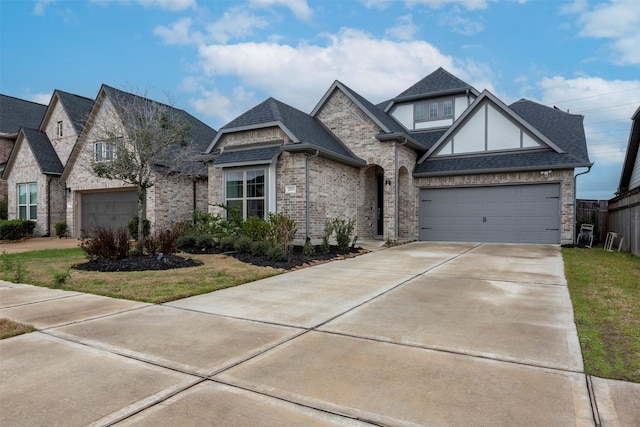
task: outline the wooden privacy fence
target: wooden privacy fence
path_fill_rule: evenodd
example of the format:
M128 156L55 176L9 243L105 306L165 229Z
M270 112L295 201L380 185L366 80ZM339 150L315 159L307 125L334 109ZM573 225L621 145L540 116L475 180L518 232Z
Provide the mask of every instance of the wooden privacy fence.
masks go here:
M579 233L581 223L594 224L594 244L604 242L607 232L610 231L608 227L608 201L604 200L586 200L578 199L576 202L576 218L577 224L576 229L576 233Z
M625 194L608 201L608 231L615 232L625 237L622 243L621 249L625 251L630 252L637 256L640 256L640 188L637 188Z

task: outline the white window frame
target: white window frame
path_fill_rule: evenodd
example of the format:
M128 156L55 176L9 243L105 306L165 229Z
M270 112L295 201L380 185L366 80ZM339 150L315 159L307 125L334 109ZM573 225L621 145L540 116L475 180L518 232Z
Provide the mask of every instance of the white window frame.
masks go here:
M37 220L37 195L38 191L37 187L37 183L33 182L21 183L17 184L17 217L20 219L33 220ZM21 188L25 188L25 195L24 202L22 202L20 197L21 193Z
M262 166L260 167L236 168L225 170L223 182L224 188L224 201L225 205L229 205L234 202L242 202L242 209L240 213L245 220L248 216L248 202L263 200L263 215L259 218L266 220L269 210L269 195L270 191L269 184L269 176L270 168L266 166ZM249 184L247 180L251 172L255 172L258 171L262 171L263 180L262 184L263 190L261 196L248 196L248 190ZM242 174L242 193L240 197L229 197L228 190L228 177L232 174Z
M442 116L445 117L452 117L453 115L453 101L451 100L444 100L442 104Z
M104 141L98 141L94 143L94 161L97 163L113 161L115 158L115 144Z

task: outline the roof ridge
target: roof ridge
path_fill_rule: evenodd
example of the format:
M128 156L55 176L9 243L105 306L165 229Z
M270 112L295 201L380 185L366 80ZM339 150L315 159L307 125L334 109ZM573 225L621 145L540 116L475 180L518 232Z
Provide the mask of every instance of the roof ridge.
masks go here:
M34 101L26 99L20 98L14 96L3 94L0 93L0 97L1 96L24 102L26 102L34 104L41 106L48 106L48 104L44 104Z

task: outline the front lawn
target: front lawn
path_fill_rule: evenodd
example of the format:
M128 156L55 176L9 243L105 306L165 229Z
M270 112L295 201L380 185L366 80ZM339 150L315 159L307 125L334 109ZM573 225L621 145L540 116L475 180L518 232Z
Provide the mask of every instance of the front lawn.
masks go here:
M608 252L600 248L587 249L571 248L562 248L565 267L565 272L574 309L575 320L582 350L586 373L595 376L636 382L640 382L640 258L624 253Z
M86 256L80 248L45 250L11 254L5 253L0 254L0 279L17 283L26 283L35 285L153 303L161 303L230 287L278 274L280 270L246 264L228 256L222 255L187 255L195 260L204 263L200 266L159 271L109 272L82 271L71 268L72 265L87 262Z

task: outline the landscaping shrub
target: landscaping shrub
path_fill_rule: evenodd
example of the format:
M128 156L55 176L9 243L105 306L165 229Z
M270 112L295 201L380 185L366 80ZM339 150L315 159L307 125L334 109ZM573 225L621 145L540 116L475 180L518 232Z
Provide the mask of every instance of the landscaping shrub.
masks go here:
M114 231L110 228L102 226L98 226L92 234L90 238L85 239L81 242L80 246L87 255L89 257L93 259L118 259L130 256L130 239L128 231L122 226Z
M330 252L330 245L329 240L331 236L333 233L333 221L327 220L325 222L325 226L323 232L321 245L320 246L322 253L327 254Z
M211 234L207 233L201 233L203 234L196 235L195 238L195 246L200 249L210 249L215 247L216 243L215 239Z
M138 224L139 220L138 216L134 216L129 220L128 224L128 228L129 234L133 240L138 240ZM143 221L143 237L147 237L149 235L150 229L151 224L149 220L145 218Z
M307 239L303 247L303 254L308 257L314 256L315 254L315 246L311 243L310 239Z
M249 253L251 252L251 248L252 240L250 237L246 236L240 236L234 243L234 249L239 252L244 253Z
M150 235L145 240L145 248L148 253L154 255L159 253L166 254L175 254L177 251L177 243L176 245L177 236L176 231L172 229L173 230L157 231Z
M269 250L271 246L269 242L263 240L261 241L256 241L252 242L251 247L251 254L255 256L266 256L268 251Z
M55 229L55 235L61 238L63 237L67 237L68 233L68 226L66 222L59 222L54 225Z
M297 227L296 222L284 213L272 214L274 213L269 213L269 222L270 228L268 236L269 242L274 246L278 245L282 247L282 252L286 254L290 243L294 240L297 232Z
M270 228L270 224L257 216L253 216L246 219L242 227L242 235L249 237L252 241L256 241L265 240L269 232Z
M208 233L218 239L225 237L230 237L237 238L241 233L244 220L237 213L239 207L231 208L225 205L215 205L227 210L227 218L222 217L221 215L205 213L198 210L194 211L193 220L193 226L192 231L197 234L204 233Z
M280 244L276 244L269 247L267 251L266 256L272 261L286 261L287 257L286 253L284 249Z
M36 221L17 219L15 220L8 220L0 221L0 240L19 240L19 239L32 236L36 225Z
M226 252L233 251L234 249L235 238L226 236L228 237L222 237L219 242L221 252Z
M192 234L185 234L187 235L182 235L176 238L176 245L178 248L189 247L193 247L197 246L196 243L196 236Z
M4 197L0 199L0 220L7 220L8 218L8 197L6 194Z
M347 220L337 218L333 220L332 228L335 235L337 245L339 250L344 252L348 251L350 242L351 241L350 236L355 226L355 220L351 219Z

